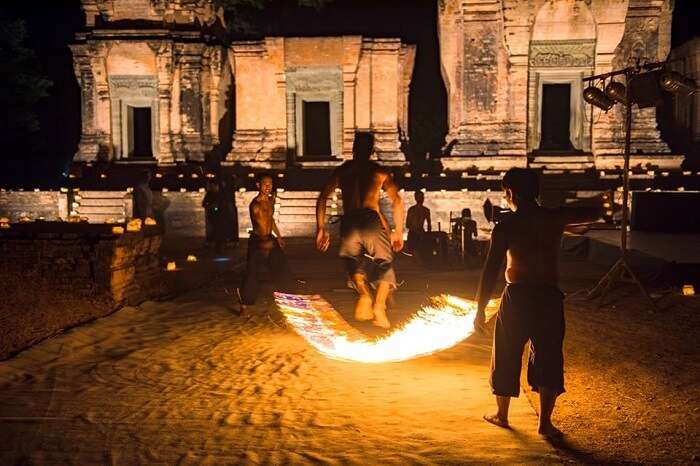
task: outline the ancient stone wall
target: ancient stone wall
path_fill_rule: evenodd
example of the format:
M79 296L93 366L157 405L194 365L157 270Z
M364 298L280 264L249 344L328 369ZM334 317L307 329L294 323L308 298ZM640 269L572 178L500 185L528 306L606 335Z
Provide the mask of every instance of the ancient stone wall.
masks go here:
M92 225L42 222L38 223L14 224L8 229L0 229L0 279L4 285L0 308L0 360L38 341L80 323L109 314L123 304L133 305L163 293L159 252L162 237L155 228L136 233L128 232L122 235L112 235L110 225Z
M227 159L230 164L238 162L249 166L265 168L284 168L289 163L310 167L332 167L351 157L355 130L372 131L375 135L375 149L379 160L388 165L405 165L405 158L400 149L400 131L408 133L408 95L415 51L414 47L402 44L399 39L371 39L358 36L295 38L269 37L262 41L234 43L231 47L231 58L236 88L236 121L233 148ZM303 108L306 102L327 102L329 106L330 153L314 158L304 152Z
M5 217L14 222L19 221L20 217L25 216L34 219L42 218L48 221L66 218L68 213L67 198L66 194L59 191L3 191L0 192L0 217Z
M449 170L503 170L514 166L543 165L542 153L548 149L541 145L541 129L543 118L543 86L553 84L570 86L569 122L570 146L555 153L545 153L547 165L576 163L578 169L621 167L621 154L624 141L624 128L621 104L606 113L591 109L582 99L582 78L627 66L639 59L645 62L664 60L669 52L672 2L668 0L445 0L438 3L440 48L443 77L448 91L449 127L442 164ZM679 169L682 157L670 154L656 127L655 108L635 109L632 151L643 166Z

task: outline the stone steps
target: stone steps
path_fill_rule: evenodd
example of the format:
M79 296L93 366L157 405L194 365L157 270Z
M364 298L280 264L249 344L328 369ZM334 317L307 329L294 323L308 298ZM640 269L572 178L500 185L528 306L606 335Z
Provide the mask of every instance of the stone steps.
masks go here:
M110 219L116 220L125 218L131 214L131 200L129 195L124 191L81 191L75 194L73 209L78 216L87 217L90 223L104 223L105 220Z

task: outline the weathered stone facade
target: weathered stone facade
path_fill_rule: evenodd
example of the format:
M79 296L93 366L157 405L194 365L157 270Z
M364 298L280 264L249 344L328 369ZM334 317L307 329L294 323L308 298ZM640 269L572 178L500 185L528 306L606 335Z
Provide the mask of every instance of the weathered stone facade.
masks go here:
M145 159L154 159L160 164L201 160L220 142L219 122L226 112L226 94L232 80L224 47L216 44L211 31L222 26L222 20L207 0L83 0L87 30L77 35L77 43L72 45L75 72L82 92L82 132L76 161Z
M620 105L605 114L584 104L582 77L608 72L632 64L638 59L647 62L664 60L670 51L671 0L440 0L439 5L439 33L443 76L448 93L448 131L446 153L441 162L447 169L460 170L471 168L500 170L515 166L559 166L563 168L621 168L624 140L624 116ZM684 158L670 154L657 129L654 108L635 109L632 142L632 165L677 169ZM569 86L569 148L557 151L540 152L543 116L543 85L562 84Z
M408 94L416 47L404 45L397 39L371 39L358 36L338 37L298 38L269 37L262 41L233 43L231 53L236 85L236 125L233 148L226 162L266 168L284 168L289 162L309 167L333 166L351 157L355 130L373 131L378 160L390 165L399 165L407 163L400 149L400 132L408 132ZM321 158L311 158L304 151L303 107L306 102L328 102L330 125L330 152Z
M691 96L687 96L678 94L673 96L672 123L677 134L691 144L700 145L700 92ZM694 81L696 85L700 80L700 38L695 38L676 48L671 53L671 68Z

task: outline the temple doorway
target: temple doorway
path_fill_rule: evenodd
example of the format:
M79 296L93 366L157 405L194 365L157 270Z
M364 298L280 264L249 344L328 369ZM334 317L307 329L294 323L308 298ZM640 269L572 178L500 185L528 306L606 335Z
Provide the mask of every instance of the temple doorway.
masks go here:
M570 118L571 84L544 84L542 88L542 103L540 151L568 151L573 149L570 137Z
M151 107L133 107L129 106L129 127L130 131L129 138L129 157L140 158L153 158L152 147L152 142Z
M303 157L316 157L323 158L332 156L331 141L330 114L330 102L325 101L315 102L305 101L303 104Z

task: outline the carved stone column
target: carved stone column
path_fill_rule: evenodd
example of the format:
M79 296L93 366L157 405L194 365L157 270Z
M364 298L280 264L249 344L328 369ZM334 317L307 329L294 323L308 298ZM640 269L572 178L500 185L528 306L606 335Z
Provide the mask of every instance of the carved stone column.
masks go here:
M173 146L173 136L170 121L172 102L173 74L173 43L170 41L152 41L148 44L156 53L158 84L159 116L159 148L158 153L154 155L160 164L174 163Z
M111 146L109 142L109 135L104 126L99 124L98 113L105 104L105 98L107 102L107 113L108 108L109 90L105 86L104 58L99 56L99 48L85 44L71 46L74 58L74 71L81 90L81 136L77 152L74 158L77 161L92 161L98 158L108 160L111 156ZM96 67L99 74L96 76Z
M204 148L202 142L203 118L202 92L201 87L202 55L204 44L178 44L180 79L180 104L181 138L180 156L187 160L204 161Z

